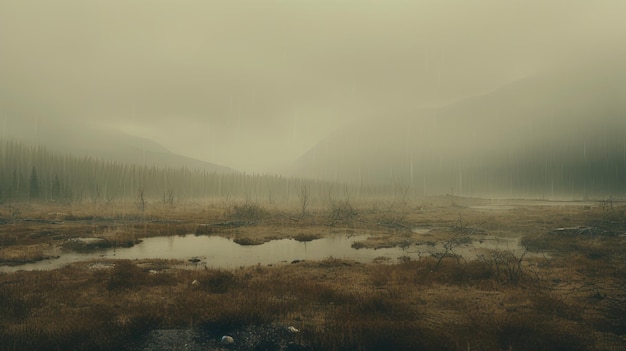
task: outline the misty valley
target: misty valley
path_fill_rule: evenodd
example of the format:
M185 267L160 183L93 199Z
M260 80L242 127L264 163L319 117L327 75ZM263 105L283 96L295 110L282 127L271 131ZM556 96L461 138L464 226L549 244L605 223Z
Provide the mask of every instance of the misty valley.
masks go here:
M489 94L389 118L363 119L328 136L279 172L249 172L177 154L148 139L85 125L25 118L4 118L0 155L0 350L605 350L626 349L626 122L623 95L623 75L594 70L529 78Z
M604 69L528 78L491 93L437 108L421 109L403 117L361 120L328 136L279 172L247 172L177 154L148 139L80 124L49 123L44 120L4 118L0 157L0 350L599 350L626 349L626 122L623 95L610 93L623 88L623 76Z

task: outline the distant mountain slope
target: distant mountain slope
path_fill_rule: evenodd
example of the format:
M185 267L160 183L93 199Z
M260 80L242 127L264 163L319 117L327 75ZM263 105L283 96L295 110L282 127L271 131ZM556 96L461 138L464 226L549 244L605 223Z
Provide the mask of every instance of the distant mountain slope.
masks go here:
M191 158L171 152L154 141L126 134L118 131L96 128L78 123L69 123L44 119L19 119L6 117L0 120L1 137L7 140L14 140L33 145L42 145L52 152L61 153L67 153L79 156L86 156L105 160L118 161L128 163L152 165L163 167L184 167L215 172L234 172L230 168Z
M607 195L626 192L626 63L616 61L599 65L530 77L484 95L466 99L446 107L378 117L358 122L330 136L297 160L290 169L293 174L328 179L339 179L367 183L397 183L412 187L426 194L454 193L464 195L510 196Z

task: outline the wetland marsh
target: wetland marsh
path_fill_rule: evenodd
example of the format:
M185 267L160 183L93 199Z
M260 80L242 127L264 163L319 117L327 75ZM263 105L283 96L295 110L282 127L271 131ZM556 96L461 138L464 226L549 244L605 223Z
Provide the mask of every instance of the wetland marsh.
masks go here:
M85 207L29 205L20 208L20 217L8 216L16 205L0 207L3 223L0 227L2 270L0 284L2 299L2 349L113 349L146 350L179 338L192 349L285 350L377 350L381 349L511 350L620 350L625 346L626 228L622 205L617 203L609 209L597 203L528 203L442 197L424 199L413 204L354 204L355 214L341 218L324 208L313 208L303 217L294 209L255 204L263 210L250 218L241 218L230 206L208 203L183 203L170 207L150 205L142 215L130 206L101 207L93 212ZM236 335L235 345L221 345L221 336ZM296 335L284 332L289 325L300 331ZM82 245L67 245L80 239Z

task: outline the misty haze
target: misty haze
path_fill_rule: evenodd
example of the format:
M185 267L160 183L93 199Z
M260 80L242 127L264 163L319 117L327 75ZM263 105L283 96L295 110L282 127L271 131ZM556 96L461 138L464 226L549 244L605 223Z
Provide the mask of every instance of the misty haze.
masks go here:
M626 4L618 1L515 0L317 1L165 1L0 0L0 350L626 350L626 123Z

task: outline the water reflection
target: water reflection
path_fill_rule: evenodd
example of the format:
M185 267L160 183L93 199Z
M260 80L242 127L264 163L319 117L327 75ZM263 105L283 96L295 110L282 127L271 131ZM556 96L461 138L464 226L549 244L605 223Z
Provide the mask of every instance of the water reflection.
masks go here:
M179 259L188 260L194 258L200 259L200 265L212 268L233 268L260 264L264 265L297 260L322 260L330 257L353 260L361 262L370 262L376 258L384 257L390 262L396 262L399 257L409 257L413 259L430 255L440 250L440 244L433 245L423 244L412 245L404 249L399 247L375 249L355 249L351 247L354 242L366 240L368 235L355 236L341 235L330 236L308 242L301 242L291 239L274 240L261 245L249 246L241 246L230 239L217 236L203 236L187 235L177 236L148 238L134 247L111 249L85 254L66 252L61 253L59 258L12 267L4 266L0 267L0 271L8 272L22 270L42 270L59 268L69 263L95 259ZM519 240L497 240L493 237L492 240L481 240L457 248L456 253L470 259L476 256L483 249L520 249Z

